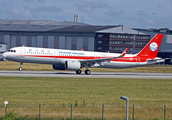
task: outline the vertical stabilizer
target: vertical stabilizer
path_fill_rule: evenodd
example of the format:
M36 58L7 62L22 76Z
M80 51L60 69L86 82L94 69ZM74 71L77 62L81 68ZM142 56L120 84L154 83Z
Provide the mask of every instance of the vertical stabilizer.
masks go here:
M137 56L141 57L145 57L151 59L157 58L155 57L157 56L160 46L163 36L163 34L156 34L149 42L137 55Z

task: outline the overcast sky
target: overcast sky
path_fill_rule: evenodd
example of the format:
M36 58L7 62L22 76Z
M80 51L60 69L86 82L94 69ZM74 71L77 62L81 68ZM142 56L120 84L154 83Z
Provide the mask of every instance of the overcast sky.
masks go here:
M60 22L65 21L74 21L74 14L79 14L79 22L95 25L117 25L122 24L127 27L134 28L163 28L168 27L166 28L172 29L172 0L0 0L0 19L17 19L24 20L22 19L41 20L51 20Z

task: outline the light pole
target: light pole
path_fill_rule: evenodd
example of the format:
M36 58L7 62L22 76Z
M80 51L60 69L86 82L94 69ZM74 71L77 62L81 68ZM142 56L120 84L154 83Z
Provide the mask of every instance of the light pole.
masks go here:
M126 120L128 120L128 108L129 98L125 97L126 96L121 96L120 99L122 99L126 101Z
M6 117L7 111L7 109L8 101L4 101L5 107L5 117ZM6 119L6 118L5 118L5 119Z

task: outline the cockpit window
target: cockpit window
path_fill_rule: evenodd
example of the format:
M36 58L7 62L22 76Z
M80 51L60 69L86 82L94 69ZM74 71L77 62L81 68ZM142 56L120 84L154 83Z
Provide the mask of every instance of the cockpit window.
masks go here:
M8 52L16 52L16 50L8 50Z

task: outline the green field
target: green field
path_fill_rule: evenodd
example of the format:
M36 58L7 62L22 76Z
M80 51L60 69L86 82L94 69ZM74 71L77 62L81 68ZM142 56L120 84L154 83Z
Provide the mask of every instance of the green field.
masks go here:
M105 106L104 111L104 116L105 120L117 119L121 120L125 119L125 101L121 100L119 96L126 96L130 98L129 105L129 118L132 119L133 115L133 104L135 107L135 119L146 119L159 120L163 119L164 115L164 105L167 105L166 114L168 119L172 118L171 111L172 113L172 79L134 79L104 78L52 78L30 77L0 77L0 119L4 117L4 107L3 103L7 100L9 103L7 112L13 111L17 114L16 118L26 119L38 119L39 115L41 115L41 119L46 119L69 120L71 114L71 109L70 105L75 106L77 100L78 107L72 107L73 113L72 111L73 120L101 120L102 114L102 103ZM41 104L41 114L39 114L39 104ZM34 70L38 70L39 68L34 68ZM160 69L164 66L159 66ZM153 68L158 66L152 66ZM169 67L168 65L163 67Z
M122 120L125 119L125 101L121 100L119 96L126 96L130 98L129 105L129 118L131 119L133 115L133 104L135 107L135 119L145 119L160 120L164 118L164 105L168 106L166 110L167 119L172 119L172 79L139 79L99 78L51 78L29 77L0 77L0 120L4 115L4 107L3 103L7 100L9 103L8 107L8 111L12 110L16 113L18 118L25 119L25 118L32 119L38 119L39 115L38 108L39 104L41 104L41 118L46 119L69 120L71 111L70 105L75 105L77 100L78 106L72 108L73 112L72 113L74 120L94 120L100 120L102 116L102 103L105 106L104 111L104 116L105 120L116 119ZM141 72L172 73L172 65L150 65L142 67L126 69L110 69L90 68L91 71L121 72ZM44 71L53 71L52 65L48 65L34 64L24 63L23 70ZM16 62L2 61L4 62L0 62L0 70L18 70L20 64Z
M8 100L10 104L51 104L49 103L58 104L62 104L62 102L67 105L70 101L73 105L77 97L79 99L78 104L83 104L83 100L87 104L108 104L123 105L126 103L122 100L120 100L120 96L126 96L130 98L130 104L139 105L172 105L172 80L162 79L161 80L157 79L122 79L90 78L43 78L21 77L0 77L0 104L3 104L4 100Z

